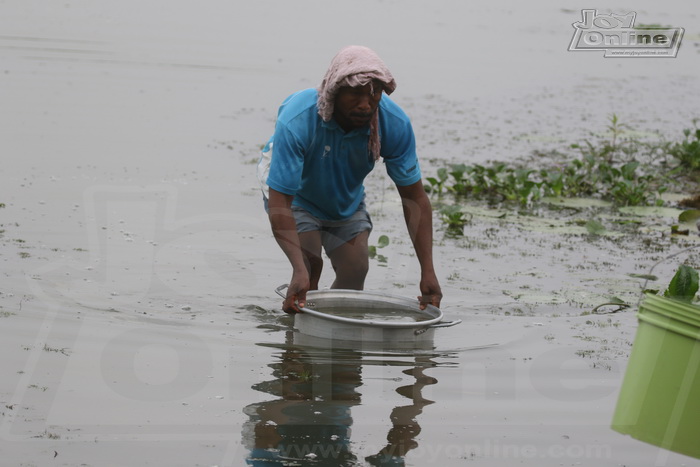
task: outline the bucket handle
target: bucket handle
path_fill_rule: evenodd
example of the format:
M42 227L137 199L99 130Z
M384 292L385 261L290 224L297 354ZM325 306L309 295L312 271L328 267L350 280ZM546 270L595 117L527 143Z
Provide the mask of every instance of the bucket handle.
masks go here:
M288 288L288 284L283 284L281 285L275 289L275 292L281 297L286 300L286 296L282 291L287 288ZM307 306L314 306L314 302L308 301L306 303Z
M429 327L434 328L450 327L461 323L463 321L460 319L455 319L457 320L447 321L442 321L438 323L434 324Z
M462 322L461 318L456 320L448 321L441 322L428 326L415 330L413 334L418 335L425 333L429 329L449 327L456 325Z
M286 295L282 293L282 290L287 289L289 284L283 284L281 285L275 289L275 293L276 293L284 299L286 298Z

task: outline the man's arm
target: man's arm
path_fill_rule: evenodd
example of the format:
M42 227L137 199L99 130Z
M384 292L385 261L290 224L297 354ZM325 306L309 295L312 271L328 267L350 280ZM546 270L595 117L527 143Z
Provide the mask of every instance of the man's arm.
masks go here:
M432 251L432 208L421 181L407 186L396 186L402 201L404 215L409 234L421 267L421 273L420 290L422 295L419 299L422 309L429 303L439 308L442 296L441 289L434 270Z
M291 208L293 197L270 188L268 202L269 218L273 234L277 242L289 260L293 270L292 277L283 306L283 310L288 313L294 313L301 312L299 308L305 306L306 294L310 287L309 275L301 248L295 220Z

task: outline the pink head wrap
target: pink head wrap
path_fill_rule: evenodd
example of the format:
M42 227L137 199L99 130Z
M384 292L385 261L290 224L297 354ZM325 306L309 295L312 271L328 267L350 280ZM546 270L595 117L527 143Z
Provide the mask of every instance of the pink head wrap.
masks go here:
M327 122L333 117L335 98L339 89L344 86L356 87L371 84L374 79L383 82L385 93L390 94L396 89L396 83L392 75L380 57L369 48L361 46L349 46L340 50L333 59L318 89L318 98L317 102L318 112L322 119ZM377 109L370 123L370 135L368 145L369 150L376 160L380 157L380 139Z

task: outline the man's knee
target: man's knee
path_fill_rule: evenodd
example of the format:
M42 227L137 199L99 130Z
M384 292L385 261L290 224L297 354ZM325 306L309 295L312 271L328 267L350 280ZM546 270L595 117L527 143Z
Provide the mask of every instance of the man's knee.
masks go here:
M337 274L350 278L358 278L364 280L369 270L369 266L368 255L357 254L350 258L347 258L343 261L339 261L333 266Z

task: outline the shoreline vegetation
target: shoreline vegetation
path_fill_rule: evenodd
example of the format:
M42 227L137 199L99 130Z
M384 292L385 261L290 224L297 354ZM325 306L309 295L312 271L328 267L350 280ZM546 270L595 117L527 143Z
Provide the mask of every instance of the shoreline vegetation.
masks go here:
M554 200L571 199L589 199L593 207L601 202L613 209L632 207L676 207L687 210L680 216L679 223L700 219L700 193L696 188L700 178L700 131L697 120L693 120L693 128L683 130L684 139L673 142L664 140L649 142L637 137L631 127L612 114L609 118L607 137L570 144L566 151L535 152L530 159L514 163L493 162L489 165L475 164L450 164L437 170L434 176L426 177L425 190L433 197L434 208L449 234L458 235L471 218L464 208L468 203L479 202L492 207L510 207L526 214L543 215L542 208ZM680 229L677 225L672 233L689 234L691 229Z
M465 237L465 227L473 223L475 217L493 217L533 230L550 231L551 235L566 233L566 229L551 229L553 220L569 225L571 235L586 235L591 241L600 236L624 236L628 241L618 247L634 250L635 246L650 245L649 231L659 233L657 217L662 216L671 223L662 227L661 236L686 240L678 245L689 250L699 247L700 215L700 131L697 120L692 121L693 127L683 130L683 138L677 141L658 140L652 141L639 137L630 125L621 122L613 113L609 118L605 136L588 139L559 150L544 152L535 151L530 157L513 163L493 162L489 164L451 164L438 168L434 176L426 177L425 189L431 196L434 211L442 225L445 237L455 239ZM679 274L684 273L683 277L697 278L696 265L681 264L672 283L677 284ZM688 302L697 303L696 290L691 293L683 289ZM696 280L680 282L695 284ZM615 297L615 301L630 306ZM647 289L650 294L659 290Z
M490 203L514 202L523 207L531 207L544 197L589 197L613 202L616 206L664 206L662 195L669 190L684 191L700 180L700 131L697 120L693 121L694 128L683 130L684 139L676 142L663 141L648 142L636 137L630 126L621 122L614 113L610 118L608 128L609 138L593 142L586 140L582 143L571 144L566 152L534 153L542 168L531 168L532 160L511 164L495 162L490 165L470 164L454 164L438 169L435 176L427 178L426 191L440 199L445 194L452 194L457 202L467 197L486 200ZM700 196L696 193L694 197L680 202L681 206L700 208Z

